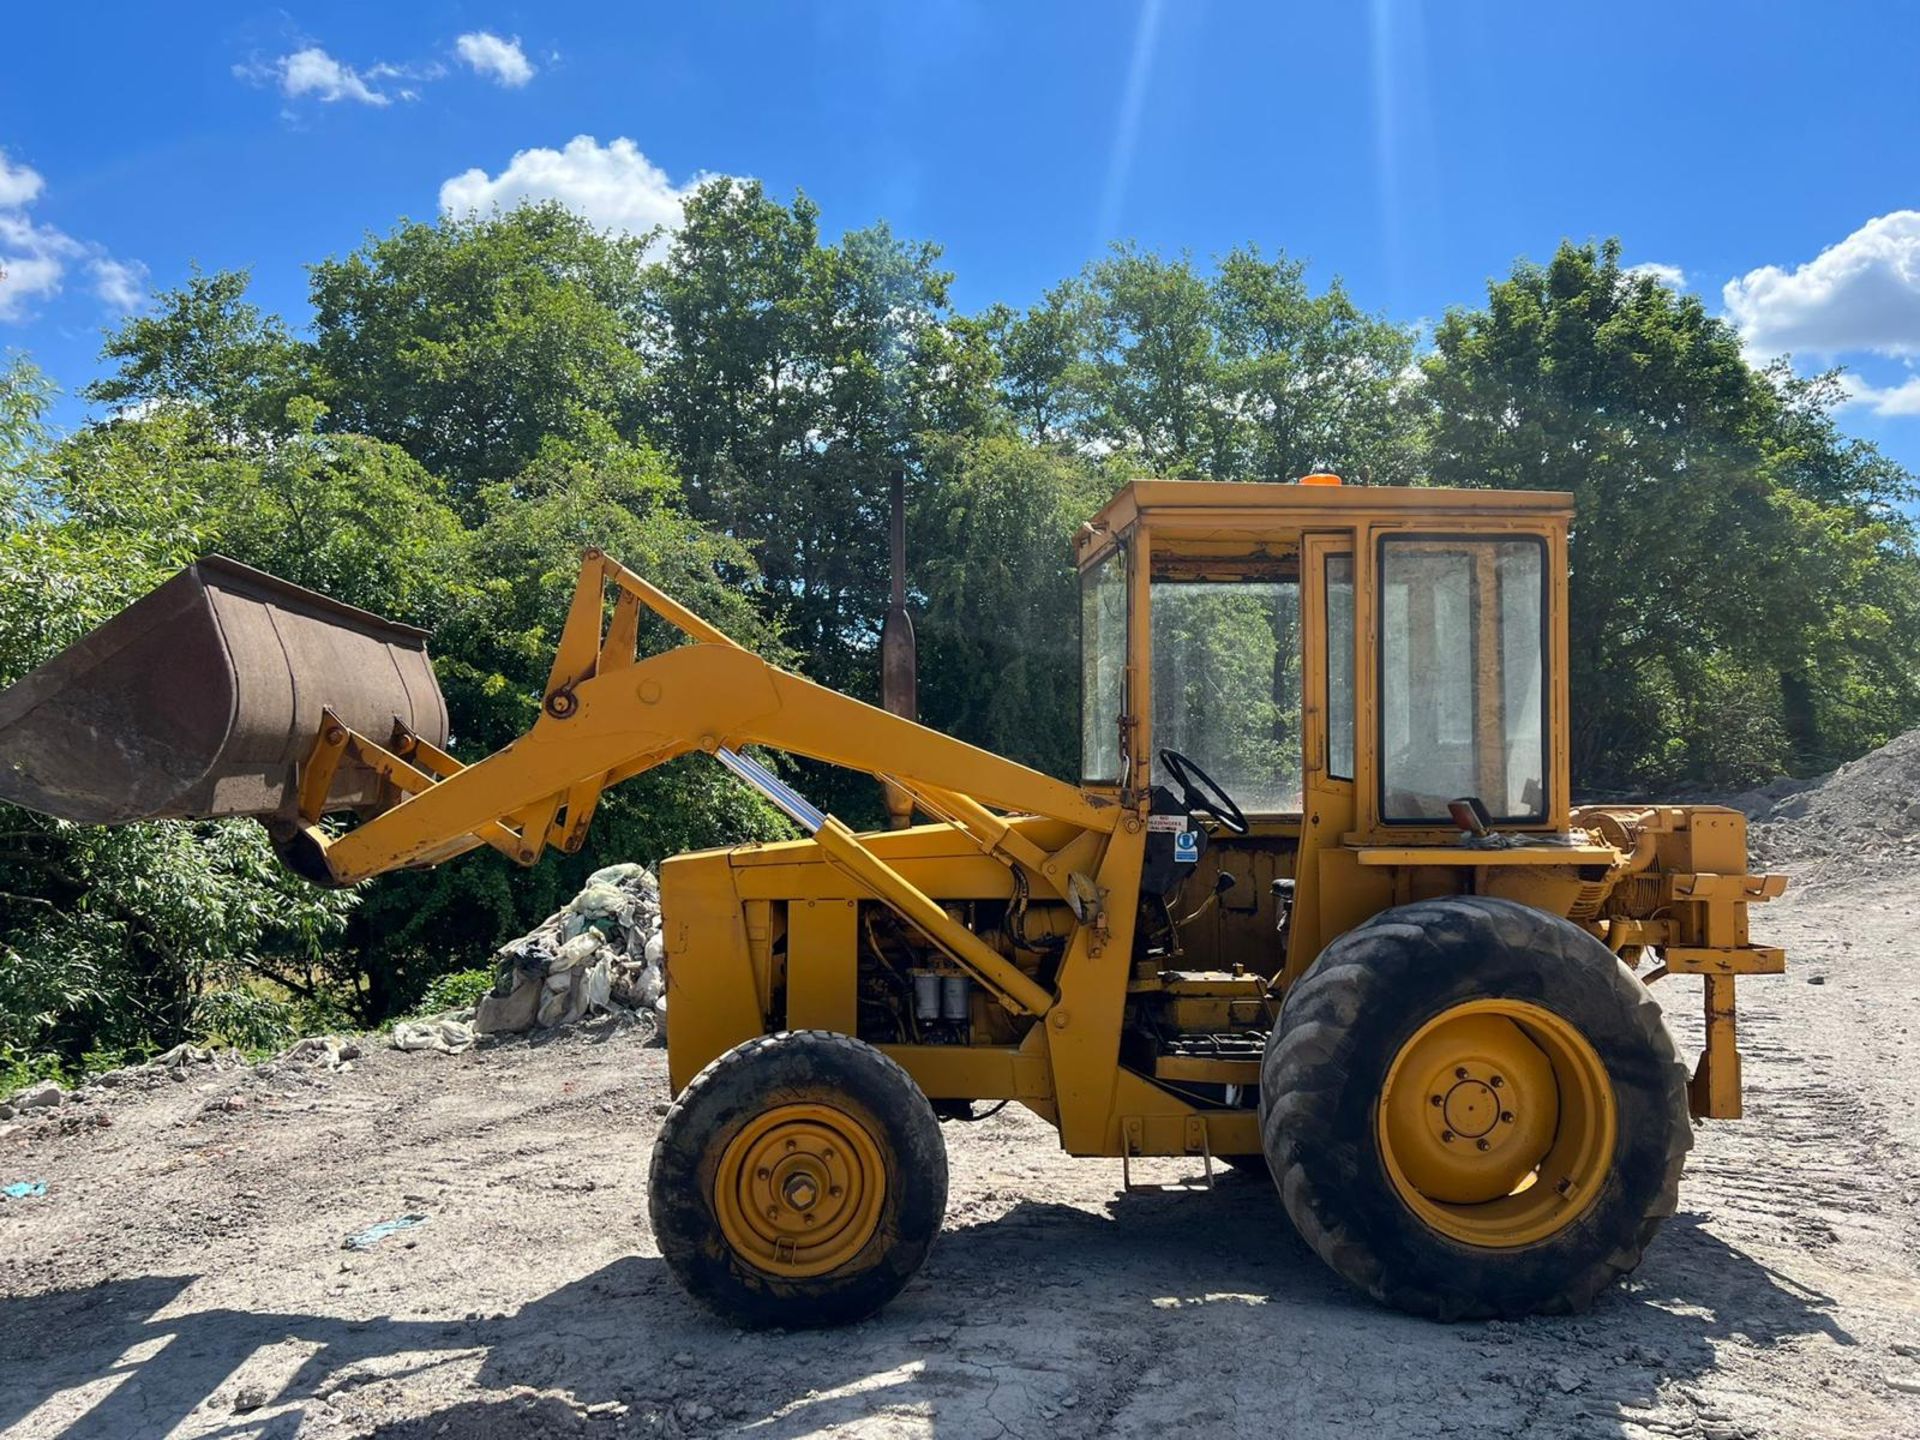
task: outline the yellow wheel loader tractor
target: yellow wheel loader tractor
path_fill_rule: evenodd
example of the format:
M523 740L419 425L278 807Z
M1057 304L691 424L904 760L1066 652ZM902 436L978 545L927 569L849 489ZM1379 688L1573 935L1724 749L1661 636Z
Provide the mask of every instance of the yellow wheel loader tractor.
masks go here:
M654 765L699 751L772 799L806 837L678 856L661 867L674 1102L651 1157L651 1220L663 1257L690 1293L734 1323L797 1326L853 1321L890 1301L922 1263L942 1220L948 1178L940 1121L1009 1100L1047 1120L1073 1156L1174 1157L1268 1170L1298 1231L1333 1269L1384 1303L1440 1318L1577 1310L1634 1265L1675 1200L1692 1118L1740 1115L1734 991L1741 975L1780 972L1782 951L1749 943L1748 904L1780 893L1782 878L1748 874L1743 816L1715 806L1574 806L1569 791L1567 534L1572 504L1565 494L1354 487L1320 475L1297 484L1133 483L1079 531L1083 761L1077 784L1055 779L769 665L605 554L587 552L536 724L504 750L469 765L454 759L422 635L217 558L192 567L0 695L0 797L78 822L246 814L264 821L288 864L317 883L343 886L487 845L524 864L580 845L603 790ZM923 823L862 835L817 809L753 755L756 746L867 771ZM1689 1077L1652 995L1688 975L1704 989L1704 1047ZM688 642L645 658L635 650L643 610L676 625Z

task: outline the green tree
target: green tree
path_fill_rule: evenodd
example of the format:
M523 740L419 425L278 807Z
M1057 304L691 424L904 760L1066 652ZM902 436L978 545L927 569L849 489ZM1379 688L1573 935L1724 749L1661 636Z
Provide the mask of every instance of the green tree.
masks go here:
M1416 411L1410 400L1415 337L1409 328L1359 310L1338 279L1315 295L1305 283L1305 263L1281 257L1269 261L1255 248L1233 250L1221 263L1213 288L1224 374L1223 386L1241 423L1236 427L1231 472L1215 477L1286 481L1317 470L1332 470L1359 481L1384 484L1411 484L1422 468Z
M533 724L585 547L599 546L749 646L783 659L779 639L729 576L752 575L752 559L745 549L702 526L685 511L677 481L656 452L639 446L580 447L553 440L520 476L481 491L468 561L473 577L435 635L435 663L454 722L457 754L470 762L513 740ZM584 846L575 856L551 855L527 871L488 851L429 872L394 875L370 885L349 932L356 983L369 1015L392 1014L411 1002L432 978L449 970L483 965L494 947L529 928L572 896L592 869L625 860L654 864L679 851L790 833L783 819L710 760L696 755L649 772L605 793ZM649 653L680 641L679 633L652 621L642 630L641 649Z
M467 539L442 484L399 447L363 436L321 431L325 408L307 396L288 405L289 432L267 445L239 447L220 441L183 408L168 408L136 420L119 420L82 429L50 456L58 506L91 545L144 546L158 569L172 569L214 550L350 603L423 625L436 623L471 584Z
M1083 285L1070 280L1048 291L1041 301L1020 313L1003 304L991 305L982 317L987 340L998 358L999 386L1014 424L1036 443L1052 444L1072 438L1076 417L1072 377L1091 341L1089 305Z
M874 652L887 594L886 506L895 467L921 468L924 435L983 424L990 408L992 362L982 328L952 315L936 246L901 241L882 225L822 244L816 207L802 195L786 206L750 182L714 181L689 198L684 224L649 277L649 425L683 475L691 512L755 547L768 611L778 616L804 667L819 680L870 697L876 683Z
M1913 527L1899 506L1912 498L1911 479L1867 446L1842 441L1830 422L1834 390L1752 370L1734 333L1696 300L1621 269L1617 241L1600 246L1563 245L1547 265L1524 263L1491 287L1485 308L1448 314L1424 367L1433 480L1440 484L1572 491L1578 511L1571 543L1575 785L1581 789L1709 778L1729 784L1829 758L1840 735L1857 746L1914 720Z
M1114 489L1114 479L1076 458L1003 434L941 442L931 448L925 481L911 515L911 579L921 602L915 624L920 656L919 695L923 716L947 733L1060 776L1077 779L1079 763L1079 646L1077 589L1072 550L1072 534Z
M195 268L184 286L155 296L148 314L131 317L106 340L101 359L119 362L116 371L86 387L86 399L113 407L185 406L206 419L221 438L230 442L278 432L286 423L286 402L312 384L309 353L278 317L265 316L245 298L251 275L245 269L204 274Z
M263 831L250 823L192 824L165 822L106 829L71 825L0 805L0 1051L53 1053L72 1064L93 1050L134 1050L174 1041L192 1032L200 1003L215 989L286 966L315 963L340 932L356 897L318 891L284 871L273 858ZM22 363L0 377L0 490L7 500L0 540L0 685L11 682L164 578L199 542L190 497L196 471L155 462L154 431L194 447L187 422L177 415L108 428L121 453L145 464L104 522L88 509L89 490L69 485L71 461L96 462L106 442L99 434L48 451L40 423L48 391Z
M1083 398L1087 439L1135 454L1150 471L1166 478L1232 477L1234 416L1227 402L1211 288L1186 257L1171 262L1124 244L1089 269L1084 288L1089 300L1088 343L1071 375Z
M641 294L637 285L646 240L603 233L556 203L521 207L505 214L405 223L342 259L324 260L310 270L318 396L330 406L330 427L397 444L444 481L462 505L485 483L510 479L534 461L549 437L582 442L634 436L645 365L638 349Z
M1174 260L1124 244L1021 315L997 306L984 319L998 353L1003 400L1014 422L1033 440L1125 454L1161 477L1285 481L1319 468L1378 483L1408 483L1419 471L1417 410L1409 401L1414 342L1410 329L1360 311L1337 279L1318 295L1306 284L1304 263L1246 248L1233 251L1209 275L1184 256Z

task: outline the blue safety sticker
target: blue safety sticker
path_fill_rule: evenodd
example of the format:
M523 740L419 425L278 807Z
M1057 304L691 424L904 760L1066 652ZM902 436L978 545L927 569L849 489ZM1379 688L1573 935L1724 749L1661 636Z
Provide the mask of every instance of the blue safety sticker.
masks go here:
M1175 836L1174 857L1176 863L1197 863L1200 854L1199 831L1192 829L1185 829Z

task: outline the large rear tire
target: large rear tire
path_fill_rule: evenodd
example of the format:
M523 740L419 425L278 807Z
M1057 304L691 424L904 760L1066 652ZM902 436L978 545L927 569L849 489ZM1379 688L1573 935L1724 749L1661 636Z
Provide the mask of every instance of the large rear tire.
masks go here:
M692 1297L727 1321L741 1326L803 1328L851 1323L876 1312L899 1293L924 1261L944 1216L949 1175L941 1129L926 1098L900 1065L857 1039L830 1032L800 1030L755 1038L720 1056L692 1080L667 1114L655 1143L648 1186L652 1225L665 1263Z
M1331 943L1289 993L1263 1059L1261 1093L1262 1140L1285 1207L1306 1241L1334 1270L1376 1299L1410 1312L1442 1319L1575 1312L1637 1264L1659 1225L1675 1209L1683 1158L1691 1143L1684 1065L1647 990L1598 940L1564 919L1501 899L1462 897L1414 903L1385 912Z

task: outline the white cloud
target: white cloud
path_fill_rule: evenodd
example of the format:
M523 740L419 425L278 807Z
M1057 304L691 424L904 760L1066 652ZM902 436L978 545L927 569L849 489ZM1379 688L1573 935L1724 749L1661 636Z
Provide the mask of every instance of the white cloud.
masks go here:
M311 46L280 58L277 65L282 92L291 99L311 95L327 103L347 99L374 106L385 106L391 102L387 95L374 89L351 67L342 63L317 46Z
M505 39L486 31L461 34L455 44L460 59L481 75L491 77L499 84L508 88L518 88L528 83L536 72L522 50L519 38Z
M62 243L69 239L60 232L0 215L0 323L16 323L28 318L31 304L59 292L66 264L66 252Z
M344 101L375 107L388 107L396 100L418 101L419 85L440 80L447 74L447 64L437 61L397 63L383 60L360 69L339 59L317 43L303 43L300 48L269 60L253 59L231 67L235 77L257 86L272 86L290 100L310 99L329 104ZM518 36L508 40L485 30L460 35L454 45L460 60L477 72L510 89L526 85L537 72L521 48Z
M446 67L437 61L424 64L399 64L388 62L379 62L364 71L364 78L371 80L400 79L424 81L433 81L443 78L446 73Z
M1883 387L1875 386L1852 373L1845 373L1839 377L1847 405L1863 407L1875 415L1886 418L1903 417L1920 417L1920 375L1910 376L1899 384Z
M509 209L524 201L557 200L599 227L639 235L658 227L678 228L687 194L711 176L701 172L679 188L627 138L618 138L602 147L593 136L580 135L560 150L538 148L519 151L496 178L477 167L444 181L439 194L441 211L453 215Z
M1630 277L1647 277L1666 287L1677 291L1685 288L1687 283L1685 272L1681 267L1657 262L1646 262L1628 267L1624 273Z
M42 177L30 167L9 162L4 153L0 151L0 209L19 209L31 204L38 196L43 187Z
M145 302L147 270L145 265L138 262L123 262L101 254L89 262L95 294L111 308L124 312L139 308Z
M59 294L70 265L84 263L93 277L95 293L111 307L122 312L136 308L144 301L145 266L115 260L99 245L82 241L53 226L34 221L25 212L44 192L44 179L33 168L10 161L0 150L0 323L30 319L33 305Z
M318 45L310 45L268 62L253 61L232 66L234 76L255 85L272 83L289 99L314 98L326 104L345 100L376 107L389 106L394 96L368 82L397 78L435 79L444 70L436 66L427 71L414 67L379 63L363 73L342 62ZM404 89L398 93L403 100L416 98L415 91Z
M1864 352L1895 356L1920 355L1920 210L1901 210L1873 219L1813 259L1790 271L1769 264L1728 282L1722 294L1729 314L1752 353L1765 357L1795 351L1824 356ZM1889 393L1906 393L1908 385Z

